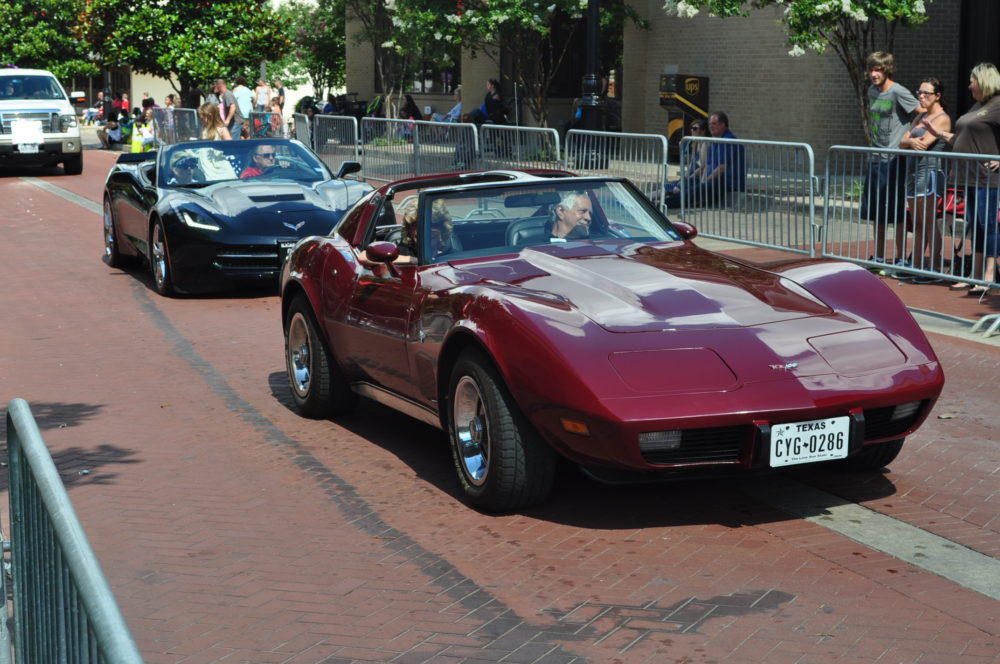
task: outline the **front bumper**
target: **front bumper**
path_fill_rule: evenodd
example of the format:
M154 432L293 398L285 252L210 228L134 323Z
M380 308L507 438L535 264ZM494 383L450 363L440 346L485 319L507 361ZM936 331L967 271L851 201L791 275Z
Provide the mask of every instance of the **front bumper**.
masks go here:
M289 249L297 242L297 238L282 238L269 241L261 239L245 243L175 243L170 246L170 263L174 285L179 291L190 293L207 293L242 287L277 285L282 265Z
M544 438L565 457L584 466L644 471L724 468L747 469L769 468L770 428L776 424L845 416L851 418L848 457L858 452L863 446L902 438L913 432L926 418L943 387L943 374L937 362L910 368L892 375L892 384L906 386L893 389L864 389L873 381L840 376L828 376L825 387L842 389L815 393L799 378L744 386L741 397L700 395L695 408L686 400L682 408L672 407L671 400L658 397L606 400L604 413L584 413L555 405L533 410L530 418ZM643 450L639 443L640 433L681 431L679 444L673 449ZM566 419L585 423L590 435L585 436L568 432L561 422ZM902 417L895 417L897 405L919 403L919 407Z
M55 139L47 138L44 143L39 144L37 152L27 153L21 152L18 146L12 144L9 137L0 140L0 165L50 165L58 163L69 157L79 156L82 148L80 137L73 137L61 139Z

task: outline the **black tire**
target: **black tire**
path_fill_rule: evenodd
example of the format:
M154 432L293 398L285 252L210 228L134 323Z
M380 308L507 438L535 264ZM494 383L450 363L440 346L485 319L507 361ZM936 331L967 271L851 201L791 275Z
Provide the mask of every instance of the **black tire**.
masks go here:
M351 391L337 364L320 332L309 302L305 295L299 294L293 300L289 308L284 325L286 368L291 393L296 406L302 415L312 418L324 418L349 412L357 404L357 395Z
M901 438L896 440L864 446L859 452L841 462L843 470L854 472L878 470L887 466L895 459L901 450L905 440Z
M556 467L556 454L541 438L521 412L492 363L483 353L469 349L460 355L452 373L448 394L447 419L453 458L463 490L473 504L486 510L503 511L518 509L543 502L550 492Z
M156 290L161 296L172 297L176 292L172 282L169 254L169 249L162 221L158 219L153 223L150 233L149 251L150 251L149 261L151 272Z
M110 198L104 198L103 211L104 253L107 264L113 268L119 268L123 266L124 262L123 258L118 248L117 231L113 208Z
M83 171L83 157L81 152L73 156L67 157L63 162L64 175L80 175Z

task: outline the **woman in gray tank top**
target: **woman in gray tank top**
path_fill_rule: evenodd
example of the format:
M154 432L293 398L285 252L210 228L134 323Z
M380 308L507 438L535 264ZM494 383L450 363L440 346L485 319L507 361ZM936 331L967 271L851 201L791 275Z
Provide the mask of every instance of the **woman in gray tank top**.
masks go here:
M907 157L906 197L914 236L912 260L913 267L943 273L942 254L942 234L937 222L936 215L939 199L943 194L945 178L939 153L946 149L947 143L939 137L941 132L951 131L951 120L944 109L943 100L943 86L937 78L929 77L922 81L916 93L920 106L917 116L900 142L900 148L921 152L921 156ZM934 277L916 275L911 279L918 283L931 283L940 280ZM936 132L928 131L927 123L933 126Z

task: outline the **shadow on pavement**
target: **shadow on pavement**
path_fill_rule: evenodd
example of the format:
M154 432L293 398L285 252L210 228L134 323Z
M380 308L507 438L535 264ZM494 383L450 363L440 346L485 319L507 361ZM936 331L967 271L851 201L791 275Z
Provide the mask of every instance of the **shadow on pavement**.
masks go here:
M550 498L542 505L520 511L532 518L585 528L616 530L685 525L715 524L731 528L798 519L750 497L744 489L746 483L774 481L775 477L786 477L806 484L817 485L850 501L865 500L892 495L897 490L884 471L848 474L831 470L801 469L759 472L731 472L725 475L691 478L679 477L636 484L608 484L596 481L568 461L559 466ZM423 480L444 493L466 503L458 481L446 433L367 399L362 399L354 413L336 419L337 425L395 455ZM269 374L269 386L276 402L296 413L284 371ZM836 492L838 476L851 491Z

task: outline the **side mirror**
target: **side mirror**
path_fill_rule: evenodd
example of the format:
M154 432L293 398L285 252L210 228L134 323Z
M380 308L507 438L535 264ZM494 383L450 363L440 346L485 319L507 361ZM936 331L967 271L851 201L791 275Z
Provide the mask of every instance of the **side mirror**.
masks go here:
M698 232L694 226L685 222L675 221L670 221L671 225L681 234L684 239L691 240L697 236Z
M343 161L335 176L337 179L341 179L350 174L360 172L362 169L361 163L354 161Z
M392 263L399 255L399 248L395 243L391 242L380 241L371 243L365 250L368 259L373 262L386 263Z
M74 91L69 94L71 104L84 104L86 100L86 94L81 91Z

